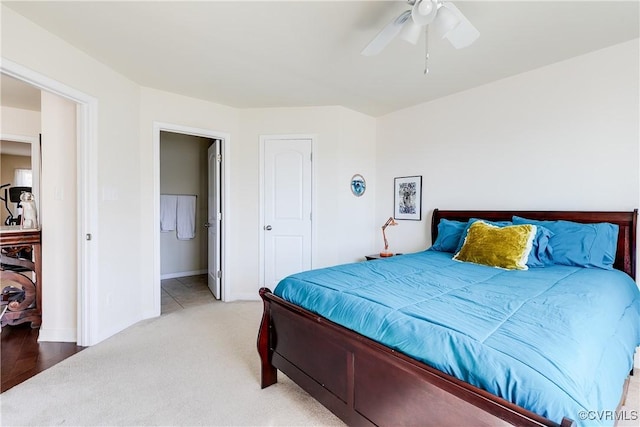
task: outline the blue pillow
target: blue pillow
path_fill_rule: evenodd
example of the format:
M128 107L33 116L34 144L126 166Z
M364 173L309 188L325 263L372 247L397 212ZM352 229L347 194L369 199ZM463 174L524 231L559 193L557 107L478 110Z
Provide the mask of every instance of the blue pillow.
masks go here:
M542 267L553 264L552 259L552 248L549 244L550 239L554 234L547 228L543 226L535 224L538 229L534 238L533 245L527 263L528 267Z
M536 234L533 241L532 248L526 263L527 267L543 267L552 264L551 257L552 250L549 244L550 237L554 234L550 230L542 226L537 226ZM471 218L466 225L461 235L460 239L456 248L455 253L458 253L462 247L467 234L468 229L472 224L481 219ZM501 227L512 225L518 225L510 221L499 221L495 222L486 220L481 220L486 223Z
M589 268L613 269L617 247L617 241L619 228L616 224L604 223L584 224L565 220L549 221L532 220L514 216L513 220L514 224L528 224L539 225L547 228L553 233L549 240L549 245L552 249L551 260L554 264L568 265Z
M443 252L455 252L461 235L467 224L466 222L457 221L453 220L441 219L438 225L438 236L430 249L433 250Z

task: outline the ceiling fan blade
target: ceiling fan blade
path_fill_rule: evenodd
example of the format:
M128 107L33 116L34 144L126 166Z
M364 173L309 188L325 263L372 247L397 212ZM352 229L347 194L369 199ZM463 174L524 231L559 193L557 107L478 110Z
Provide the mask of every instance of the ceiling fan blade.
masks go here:
M455 14L460 19L460 23L453 29L444 36L456 49L460 49L470 45L479 37L480 33L453 3L449 2L444 2L442 7L445 7Z
M361 54L365 56L371 56L376 55L382 51L400 32L403 26L411 16L411 10L407 10L400 15L385 26L367 46L362 50Z

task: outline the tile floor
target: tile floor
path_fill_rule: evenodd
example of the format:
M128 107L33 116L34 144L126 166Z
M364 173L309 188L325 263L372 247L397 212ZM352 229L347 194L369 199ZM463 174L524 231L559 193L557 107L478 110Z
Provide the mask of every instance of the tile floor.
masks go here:
M207 285L207 274L201 275L175 278L162 280L161 285L162 292L161 297L161 314L164 315L179 310L190 307L218 302L213 296Z

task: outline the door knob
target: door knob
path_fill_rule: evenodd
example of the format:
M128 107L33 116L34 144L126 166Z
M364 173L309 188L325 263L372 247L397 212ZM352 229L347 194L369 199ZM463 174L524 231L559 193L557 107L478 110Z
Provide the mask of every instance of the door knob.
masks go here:
M266 225L264 228L264 230L268 231L272 230L272 226L270 225Z

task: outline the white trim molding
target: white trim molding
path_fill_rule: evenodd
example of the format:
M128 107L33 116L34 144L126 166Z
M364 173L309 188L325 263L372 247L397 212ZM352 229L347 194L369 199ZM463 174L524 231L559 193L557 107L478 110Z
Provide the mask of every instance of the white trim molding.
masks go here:
M38 342L76 342L77 339L76 334L76 330L72 329L48 329L44 327L41 327L38 333Z
M198 275L206 274L209 272L206 270L196 270L194 271L189 271L179 272L173 273L161 274L161 280L171 279L176 278L193 276Z

